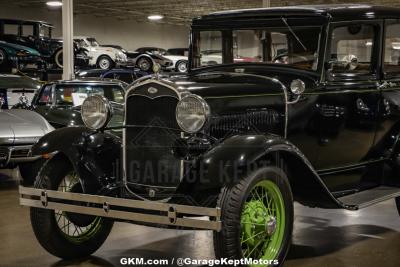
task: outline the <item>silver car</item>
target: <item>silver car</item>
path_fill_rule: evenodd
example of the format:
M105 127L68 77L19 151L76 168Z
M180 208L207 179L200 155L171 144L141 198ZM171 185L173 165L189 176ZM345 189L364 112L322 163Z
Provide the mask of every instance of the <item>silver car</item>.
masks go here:
M44 159L37 157L31 157L30 152L31 146L40 138L44 135L54 130L54 128L40 115L32 111L20 109L14 109L10 110L4 109L0 110L0 169L14 168L18 166L25 185L28 185L32 184L36 176L44 161Z

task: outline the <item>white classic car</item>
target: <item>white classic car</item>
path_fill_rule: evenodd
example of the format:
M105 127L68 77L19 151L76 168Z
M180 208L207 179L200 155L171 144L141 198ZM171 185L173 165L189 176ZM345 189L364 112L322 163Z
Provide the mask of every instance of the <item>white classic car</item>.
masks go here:
M187 72L188 64L188 57L186 56L178 55L174 55L170 53L166 50L162 48L154 47L144 47L137 49L137 51L141 51L143 53L148 53L152 55L158 55L171 61L172 63L165 66L165 70L170 70L178 72Z
M91 37L79 36L75 36L74 40L77 44L79 46L88 50L89 62L89 66L95 66L102 69L111 69L115 67L126 66L127 64L127 57L125 53L120 49L114 47L110 47L102 46L97 42L95 38Z

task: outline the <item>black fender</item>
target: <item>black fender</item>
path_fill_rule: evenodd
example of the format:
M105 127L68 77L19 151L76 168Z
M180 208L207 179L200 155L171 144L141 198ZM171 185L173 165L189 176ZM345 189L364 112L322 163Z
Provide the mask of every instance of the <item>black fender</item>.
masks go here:
M121 152L121 142L120 138L112 134L108 133L94 131L84 127L66 127L51 132L45 135L34 144L31 150L32 155L39 155L43 156L48 155L65 156L72 164L75 170L78 174L81 180L85 193L92 193L96 192L101 188L112 183L112 179L116 179L119 175L119 164Z
M263 166L274 164L280 166L284 162L284 169L288 176L293 191L294 199L308 206L314 207L331 208L351 208L345 206L335 198L326 186L303 153L294 145L288 141L278 136L272 135L238 135L227 139L202 155L197 161L196 167L184 176L180 189L182 193L186 190L193 191L200 190L204 192L218 192L221 187L228 186L252 171Z

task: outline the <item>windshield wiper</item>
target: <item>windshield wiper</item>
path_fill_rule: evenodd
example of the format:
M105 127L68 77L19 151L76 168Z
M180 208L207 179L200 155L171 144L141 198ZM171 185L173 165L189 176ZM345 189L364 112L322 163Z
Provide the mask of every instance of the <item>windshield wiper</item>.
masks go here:
M291 33L302 47L305 50L303 51L308 51L308 50L304 44L302 43L300 39L296 34L288 23L286 18L282 17L281 18L282 20L287 27Z

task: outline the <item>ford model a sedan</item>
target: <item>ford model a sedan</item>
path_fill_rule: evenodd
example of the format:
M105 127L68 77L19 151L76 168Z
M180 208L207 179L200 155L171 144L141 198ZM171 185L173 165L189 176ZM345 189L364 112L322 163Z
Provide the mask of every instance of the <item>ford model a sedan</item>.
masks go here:
M43 137L31 150L34 155L53 155L40 172L34 189L20 188L22 205L31 206L31 220L37 239L46 250L61 258L81 257L95 252L109 235L114 219L141 224L174 228L210 229L214 231L214 245L217 258L262 260L263 265L282 265L290 244L293 225L293 200L310 207L356 210L400 196L399 117L400 91L400 9L349 5L244 10L215 13L195 19L192 25L188 75L163 78L157 75L140 79L128 88L125 98L125 118L122 139L108 133L106 126L112 114L108 101L100 96L88 97L82 105L82 114L86 127L73 127L57 130ZM220 51L219 61L204 60L202 51ZM245 266L256 262L242 261Z

